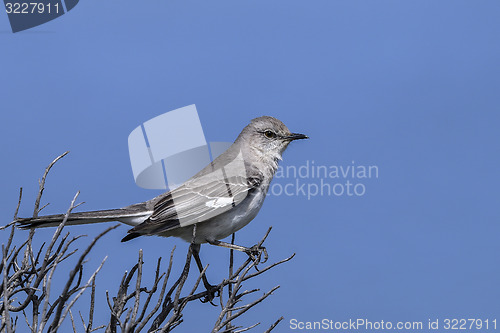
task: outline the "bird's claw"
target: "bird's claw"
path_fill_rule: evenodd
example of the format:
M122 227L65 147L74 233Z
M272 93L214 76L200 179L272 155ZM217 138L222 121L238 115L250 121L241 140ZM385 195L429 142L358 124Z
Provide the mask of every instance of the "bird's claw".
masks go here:
M256 244L250 248L248 248L246 252L252 261L257 261L257 263L263 263L267 262L268 258L268 255L267 250L265 247ZM261 257L263 253L264 257L262 261L261 262Z
M207 292L207 296L203 297L205 298L200 299L202 303L206 303L208 302L214 306L218 306L212 302L214 298L219 297L220 295L220 291L218 287L219 286L209 285L207 287L206 285Z

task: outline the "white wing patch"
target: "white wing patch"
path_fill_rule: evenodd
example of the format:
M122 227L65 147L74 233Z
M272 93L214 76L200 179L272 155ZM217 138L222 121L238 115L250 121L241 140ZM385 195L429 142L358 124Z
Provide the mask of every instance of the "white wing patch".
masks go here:
M233 199L231 198L225 197L221 197L216 199L208 201L204 204L208 207L213 208L219 208L227 206L232 204L233 203Z

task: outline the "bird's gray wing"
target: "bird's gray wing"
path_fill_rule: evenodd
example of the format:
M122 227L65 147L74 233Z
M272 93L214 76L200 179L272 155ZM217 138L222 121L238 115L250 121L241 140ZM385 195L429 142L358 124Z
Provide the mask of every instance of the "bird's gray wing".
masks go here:
M243 201L243 199L261 184L263 176L260 172L250 176L242 176L234 175L230 177L224 176L208 176L189 181L178 188L169 192L155 203L151 216L144 222L129 230L129 235L122 240L125 241L146 234L150 235L160 233L177 228L187 226L206 221L231 209Z

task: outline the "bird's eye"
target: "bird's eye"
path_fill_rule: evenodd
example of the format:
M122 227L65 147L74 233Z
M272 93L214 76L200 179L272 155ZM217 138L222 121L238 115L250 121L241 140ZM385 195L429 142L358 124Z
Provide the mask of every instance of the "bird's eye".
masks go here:
M272 138L276 137L276 134L272 131L268 130L264 132L264 135L268 138Z

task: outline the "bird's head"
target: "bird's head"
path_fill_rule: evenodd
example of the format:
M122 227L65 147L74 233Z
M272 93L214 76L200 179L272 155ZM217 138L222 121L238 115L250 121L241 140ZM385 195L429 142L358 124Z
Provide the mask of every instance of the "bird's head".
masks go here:
M309 138L305 134L293 133L278 119L268 116L263 116L253 119L243 130L237 140L242 140L253 149L261 153L274 159L281 159L281 155L291 141Z

